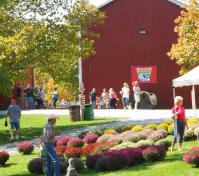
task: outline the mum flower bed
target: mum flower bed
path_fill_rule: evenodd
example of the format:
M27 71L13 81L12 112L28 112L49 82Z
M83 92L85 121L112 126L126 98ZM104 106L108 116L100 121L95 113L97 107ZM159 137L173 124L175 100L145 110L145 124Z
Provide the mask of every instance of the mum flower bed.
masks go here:
M183 160L189 164L192 164L196 166L197 167L199 167L199 146L194 146L196 147L193 147L187 151L183 157Z

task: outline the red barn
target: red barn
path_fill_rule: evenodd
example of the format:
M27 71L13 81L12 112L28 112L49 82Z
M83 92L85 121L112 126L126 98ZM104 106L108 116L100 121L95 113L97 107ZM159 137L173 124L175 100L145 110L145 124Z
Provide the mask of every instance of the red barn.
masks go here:
M157 80L156 83L150 83L140 84L141 89L149 92L153 92L156 94L158 101L158 108L169 108L173 105L172 84L172 79L173 79L179 76L179 67L167 57L167 53L170 49L172 44L176 42L178 36L174 32L175 23L173 22L180 13L182 3L176 0L109 0L99 8L106 13L107 18L104 24L96 28L95 30L100 33L100 38L95 41L96 54L89 59L83 61L83 81L85 84L87 98L92 88L95 87L99 96L104 88L108 89L111 87L115 89L118 94L124 82L131 84L131 66L156 66L157 72L155 76ZM190 88L177 89L177 95L182 95L185 99L185 106L191 106Z

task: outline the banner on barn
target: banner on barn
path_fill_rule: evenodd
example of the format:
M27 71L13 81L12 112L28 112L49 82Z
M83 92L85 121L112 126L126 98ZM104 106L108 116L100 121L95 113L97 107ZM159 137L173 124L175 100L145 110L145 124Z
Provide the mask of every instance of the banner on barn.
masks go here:
M157 83L157 66L132 66L131 69L131 78L132 82L134 81L138 81L138 83Z

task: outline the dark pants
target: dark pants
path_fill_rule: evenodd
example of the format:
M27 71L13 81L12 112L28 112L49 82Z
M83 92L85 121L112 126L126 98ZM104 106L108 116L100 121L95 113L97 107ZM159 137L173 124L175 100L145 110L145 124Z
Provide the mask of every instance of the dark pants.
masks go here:
M53 175L56 176L60 176L60 166L59 159L57 157L56 153L54 149L54 145L49 143L47 143L46 142L45 147L48 152L47 154L46 152L46 176L52 176L52 164L53 162L54 168L54 173Z
M55 109L56 107L56 103L58 99L54 99L53 101L53 105Z
M177 123L175 120L174 127L174 138L173 142L176 143L177 141L178 140L180 144L181 142L182 144L184 135L185 127L185 121L177 120Z
M116 109L116 98L111 98L110 101L110 108L112 109Z

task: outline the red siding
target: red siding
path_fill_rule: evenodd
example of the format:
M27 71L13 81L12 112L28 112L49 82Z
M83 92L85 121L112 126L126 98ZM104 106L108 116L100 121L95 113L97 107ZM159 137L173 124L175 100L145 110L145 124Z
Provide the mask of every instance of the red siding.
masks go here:
M96 53L92 58L88 59L83 62L83 80L85 84L87 98L90 91L94 86L96 88L99 95L104 87L108 89L112 86L118 93L122 86L123 82L128 82L130 86L131 76L131 66L148 66L157 65L157 77L158 81L157 84L141 84L141 89L150 92L154 92L157 96L160 108L169 108L173 105L172 96L172 89L171 80L178 77L178 67L174 62L170 61L166 54L170 49L172 43L176 41L176 35L174 32L174 19L178 16L181 9L176 5L166 0L117 0L103 7L102 10L106 12L107 18L104 24L94 29L99 32L101 37L95 41ZM190 88L181 88L179 91L177 88L177 94L179 94L186 98L185 105L190 105ZM143 35L139 34L139 29L144 27L147 31L147 35Z

